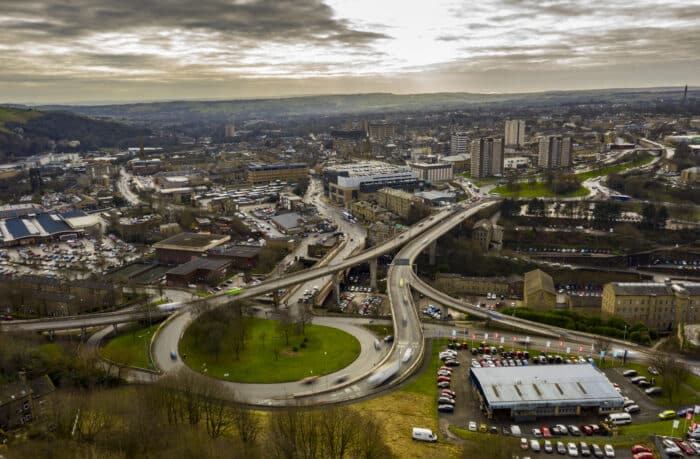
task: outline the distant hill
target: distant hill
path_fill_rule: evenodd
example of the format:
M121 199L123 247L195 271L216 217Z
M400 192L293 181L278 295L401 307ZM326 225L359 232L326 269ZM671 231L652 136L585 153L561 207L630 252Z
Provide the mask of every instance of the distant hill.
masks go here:
M649 102L662 98L680 99L682 88L647 88L643 89L615 89L509 94L444 93L401 95L386 93L310 96L285 98L218 101L182 101L93 106L42 106L42 110L68 110L90 116L107 117L145 122L184 123L195 121L224 122L238 120L263 119L273 120L303 116L328 116L359 113L367 114L429 110L455 110L471 108L478 106L540 106L585 103L640 103ZM689 96L700 98L700 89L689 90Z
M59 144L58 150L73 151L84 151L104 147L112 147L138 144L138 137L151 135L149 130L110 120L101 120L63 111L46 111L4 106L0 106L0 161L48 151L53 143ZM66 142L77 140L81 143L76 147L63 146Z

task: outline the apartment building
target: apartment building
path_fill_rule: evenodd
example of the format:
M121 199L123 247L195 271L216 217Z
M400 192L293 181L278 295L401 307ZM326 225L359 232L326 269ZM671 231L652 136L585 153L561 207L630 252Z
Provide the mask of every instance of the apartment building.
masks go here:
M469 152L469 142L470 140L467 132L454 132L451 134L450 147L450 154L454 156L457 155L465 154Z
M481 137L482 138L471 141L471 174L473 178L480 178L502 174L504 165L503 144L503 139Z
M570 167L572 163L572 140L570 137L552 136L545 136L540 138L539 145L539 154L538 163L539 167L548 168Z
M525 143L525 120L505 120L505 145L514 146L523 146Z
M289 181L296 181L308 176L309 170L306 164L266 164L262 165L250 165L247 169L247 181L251 184L268 183L276 180Z

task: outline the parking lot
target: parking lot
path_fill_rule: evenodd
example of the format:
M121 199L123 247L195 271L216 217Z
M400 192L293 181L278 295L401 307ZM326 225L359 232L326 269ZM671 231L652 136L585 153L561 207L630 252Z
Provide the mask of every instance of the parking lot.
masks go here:
M518 357L518 353L501 355L496 347L495 355L490 354L493 348L489 347L489 354L472 354L472 349L456 349L452 351L443 346L440 355L444 360L458 362L442 366L435 377L443 384L435 390L439 406L452 404L453 412L439 412L440 425L448 424L463 429L471 430L478 435L503 435L514 436L514 442L519 442L526 437L528 445L527 451L523 451L525 456L536 457L549 457L544 451L544 443L547 439L552 446L553 454L557 454L557 442L562 442L566 450L569 442L575 442L579 456L581 452L580 442L585 442L592 458L598 453L606 457L604 447L611 437L607 436L606 426L601 423L604 415L542 417L534 421L516 422L510 419L488 419L480 410L478 397L469 380L469 372L472 365L487 366L497 366L524 365L525 358L524 351ZM624 367L619 366L612 368L602 370L621 395L628 398L640 407L640 412L631 414L633 424L658 421L661 408L642 388L630 382L630 378L623 376ZM564 369L568 365L591 365L588 360L584 359L566 364L564 359L558 364L554 358L551 364L545 356L546 365L559 365ZM633 455L629 447L615 447L615 458L631 458ZM536 439L542 451L538 453L532 451L530 444L531 439ZM540 352L530 350L530 360L526 365L533 365L532 360L540 357ZM512 435L512 425L517 425L520 430L520 435ZM565 426L565 432L558 432L557 425ZM599 447L600 451L593 451L593 443ZM570 455L565 450L562 455Z

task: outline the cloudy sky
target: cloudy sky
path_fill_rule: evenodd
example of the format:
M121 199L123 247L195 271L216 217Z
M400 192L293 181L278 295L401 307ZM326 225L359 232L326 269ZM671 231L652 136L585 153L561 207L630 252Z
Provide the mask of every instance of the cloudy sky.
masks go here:
M35 0L0 0L0 102L37 103L69 102L74 103L176 99L218 99L315 94L373 92L410 93L452 91L483 92L527 92L554 89L700 85L700 0L673 1L655 0L471 0Z

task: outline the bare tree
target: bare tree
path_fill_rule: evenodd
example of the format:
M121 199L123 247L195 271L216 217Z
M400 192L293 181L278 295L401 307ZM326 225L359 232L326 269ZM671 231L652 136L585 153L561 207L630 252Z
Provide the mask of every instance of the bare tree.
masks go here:
M261 424L260 417L251 410L238 406L231 407L231 420L241 440L244 444L251 444L256 442L257 438L261 431Z
M651 358L652 365L658 369L662 377L660 385L664 393L669 399L672 403L677 395L681 388L689 378L689 370L685 363L676 359L672 355L664 353L654 353Z

